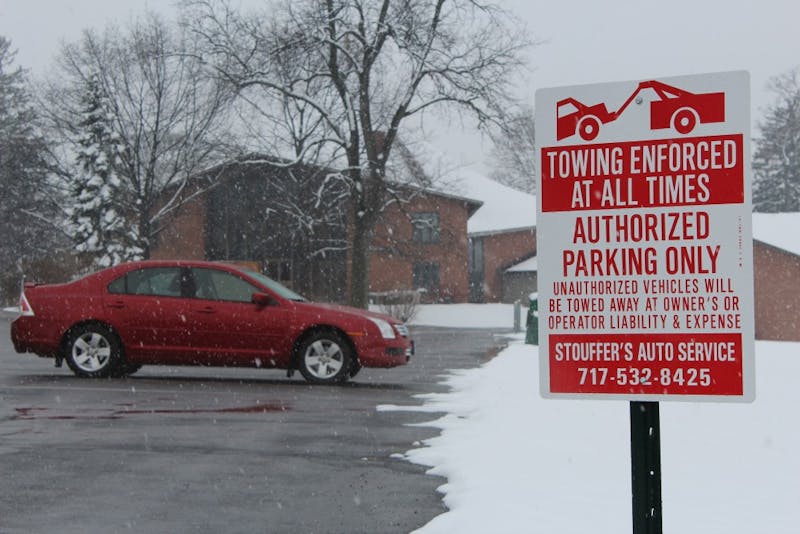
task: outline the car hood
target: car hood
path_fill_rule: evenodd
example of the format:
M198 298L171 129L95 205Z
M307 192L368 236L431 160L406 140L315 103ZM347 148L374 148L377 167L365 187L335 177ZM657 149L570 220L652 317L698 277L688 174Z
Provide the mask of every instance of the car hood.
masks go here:
M294 301L295 308L299 311L310 313L317 311L323 311L327 313L335 313L344 316L367 318L376 318L381 319L390 323L401 323L397 319L389 315L358 308L342 305L322 303L304 302Z

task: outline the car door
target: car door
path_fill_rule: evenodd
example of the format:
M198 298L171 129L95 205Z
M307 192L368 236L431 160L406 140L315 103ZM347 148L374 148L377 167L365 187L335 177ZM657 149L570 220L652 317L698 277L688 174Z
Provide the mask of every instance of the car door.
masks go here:
M118 330L125 346L127 356L134 361L160 363L183 363L191 355L191 327L188 323L187 307L188 303L183 294L182 287L186 280L185 272L179 267L149 267L132 271L110 284L106 307L113 316L113 324Z
M192 267L191 271L195 290L191 319L195 334L203 345L202 350L209 365L253 365L270 367L284 363L288 357L286 348L292 341L287 341L290 311L276 299L274 305L260 306L253 303L252 294L264 291L243 278L223 269Z

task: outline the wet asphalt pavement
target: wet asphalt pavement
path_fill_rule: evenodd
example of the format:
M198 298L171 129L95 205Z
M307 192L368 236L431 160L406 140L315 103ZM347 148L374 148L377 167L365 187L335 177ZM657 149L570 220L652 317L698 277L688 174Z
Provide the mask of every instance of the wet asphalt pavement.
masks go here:
M436 490L445 480L424 474L426 468L391 457L419 445L420 441L436 434L434 429L409 425L435 419L437 414L375 410L381 404L412 405L422 403L415 395L445 390L438 382L450 370L473 367L488 360L504 342L491 331L421 327L411 329L419 350L408 366L385 370L364 369L350 384L332 387L307 385L297 374L290 380L279 370L147 367L126 379L90 380L75 378L67 368L55 369L51 360L15 353L8 337L8 319L0 321L0 533L102 533L125 532L162 533L406 533L422 526L445 509Z

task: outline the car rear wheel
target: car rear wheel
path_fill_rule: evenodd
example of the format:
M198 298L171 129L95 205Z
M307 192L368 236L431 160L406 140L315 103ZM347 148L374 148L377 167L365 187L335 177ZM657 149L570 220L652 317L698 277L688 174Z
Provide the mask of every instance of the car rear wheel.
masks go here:
M67 339L65 359L68 365L75 375L82 377L99 378L121 375L125 364L119 339L113 331L104 325L96 324L87 324L78 327L71 332Z
M333 331L317 331L306 337L300 344L298 348L298 358L297 365L302 375L309 383L328 384L346 381L350 376L350 370L354 360L353 350L347 342L341 335Z

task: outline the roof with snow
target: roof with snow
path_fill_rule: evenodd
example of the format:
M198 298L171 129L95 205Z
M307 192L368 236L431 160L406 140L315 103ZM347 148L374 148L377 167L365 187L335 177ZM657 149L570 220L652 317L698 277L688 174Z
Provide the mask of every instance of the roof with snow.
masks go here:
M459 182L452 188L459 190L451 192L470 198L482 201L483 205L468 221L468 234L501 232L516 229L535 227L536 223L536 197L532 195L518 191L474 172L461 170L458 174Z
M534 272L538 271L538 265L537 256L532 256L534 257L529 258L509 267L505 272Z
M800 213L753 213L753 238L762 242L785 250L795 254L800 255Z

